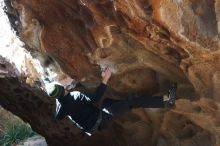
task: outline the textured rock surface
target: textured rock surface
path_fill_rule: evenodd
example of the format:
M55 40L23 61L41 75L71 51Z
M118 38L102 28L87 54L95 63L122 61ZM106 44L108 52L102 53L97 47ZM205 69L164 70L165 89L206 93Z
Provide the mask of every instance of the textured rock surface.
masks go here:
M19 146L47 146L47 144L45 140L46 139L40 136L34 136L30 138L29 138L24 142L22 143L24 144L19 144Z
M175 108L170 111L162 110L148 110L138 109L126 115L117 121L117 126L109 131L100 132L89 138L79 134L70 128L63 125L66 121L61 124L55 123L49 115L52 108L47 105L53 102L45 96L41 97L31 96L29 100L23 102L26 106L16 102L26 98L25 94L21 93L20 99L16 98L16 92L5 101L1 98L2 105L30 123L38 132L44 136L51 145L77 144L84 145L90 144L99 145L129 145L149 145L168 146L172 145L191 146L220 146L219 96L220 67L219 40L219 0L150 0L71 0L6 0L11 23L16 29L22 40L29 46L29 50L40 58L43 64L47 67L45 60L51 58L59 64L63 71L76 80L83 81L88 87L95 86L100 78L100 69L110 64L114 69L114 73L108 85L113 89L106 93L107 97L124 98L131 93L145 95L162 94L166 92L170 81L178 81L178 100ZM29 104L36 104L39 99L44 106L34 109ZM36 118L41 112L47 114ZM4 82L10 83L10 80L0 79ZM61 141L62 137L68 140ZM52 125L49 129L46 125ZM5 91L3 95L8 95Z

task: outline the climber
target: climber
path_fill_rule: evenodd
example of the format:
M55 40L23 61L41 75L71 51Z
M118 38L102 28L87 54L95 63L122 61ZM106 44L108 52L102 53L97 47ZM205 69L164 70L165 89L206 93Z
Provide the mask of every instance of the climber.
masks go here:
M138 97L128 98L124 100L105 99L101 108L99 108L93 105L98 102L101 98L107 87L107 83L112 73L110 68L108 68L102 72L102 82L93 94L88 95L77 91L68 92L63 86L56 84L51 89L48 93L50 97L56 97L56 111L55 118L59 120L66 116L79 128L89 136L97 130L101 130L103 129L110 128L112 124L114 119L133 108L143 107L144 108L164 108L166 102L173 107L175 103L176 93L176 84L172 86L167 95L162 96L142 97Z

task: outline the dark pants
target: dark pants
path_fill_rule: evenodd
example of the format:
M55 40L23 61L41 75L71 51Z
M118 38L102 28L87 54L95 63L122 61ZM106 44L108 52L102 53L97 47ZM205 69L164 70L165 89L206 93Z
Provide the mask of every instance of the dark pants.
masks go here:
M145 97L129 98L125 99L127 100L122 100L106 99L103 101L102 110L102 121L100 125L99 129L103 129L110 128L112 124L114 119L117 118L125 113L129 111L133 108L140 108L138 107L147 108L162 108L164 107L163 96L155 96L151 97Z

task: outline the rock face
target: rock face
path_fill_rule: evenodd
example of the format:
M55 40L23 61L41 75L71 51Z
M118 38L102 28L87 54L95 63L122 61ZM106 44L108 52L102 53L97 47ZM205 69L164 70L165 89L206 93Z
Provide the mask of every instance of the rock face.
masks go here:
M125 145L148 145L169 146L173 145L190 146L220 146L220 129L220 102L219 98L220 76L219 29L219 12L220 0L214 0L143 0L29 0L5 0L7 7L7 12L12 25L33 54L41 59L42 64L49 65L45 61L49 58L59 64L63 71L77 81L83 81L87 87L96 86L99 80L101 68L112 66L114 73L109 84L111 88L105 96L123 99L132 94L145 95L163 94L167 91L170 80L178 83L178 100L174 109L168 111L164 110L137 109L118 120L115 127L108 131L99 132L90 138L81 134L66 120L58 123L50 116L54 102L45 95L33 95L30 89L21 86L19 82L7 78L1 79L1 86L8 83L10 88L19 90L10 90L11 93L0 91L8 99L0 98L1 105L18 115L23 119L31 124L34 129L45 137L49 145ZM27 90L28 96L22 91ZM7 88L3 86L1 90Z
M24 144L19 144L19 146L47 146L46 142L44 138L40 136L34 136L30 138L29 138L24 142L22 143Z

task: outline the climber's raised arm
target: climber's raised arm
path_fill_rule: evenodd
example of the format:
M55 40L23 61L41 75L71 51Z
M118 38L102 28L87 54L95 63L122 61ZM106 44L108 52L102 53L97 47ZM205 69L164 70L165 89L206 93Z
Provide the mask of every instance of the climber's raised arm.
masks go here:
M107 86L107 83L110 78L112 73L111 68L107 67L101 74L102 78L102 82L101 83L93 94L90 95L90 97L92 101L93 102L95 103L99 101L106 90Z
M102 82L103 84L107 84L107 83L111 76L112 72L111 68L109 67L108 67L102 72L101 77L102 75Z

